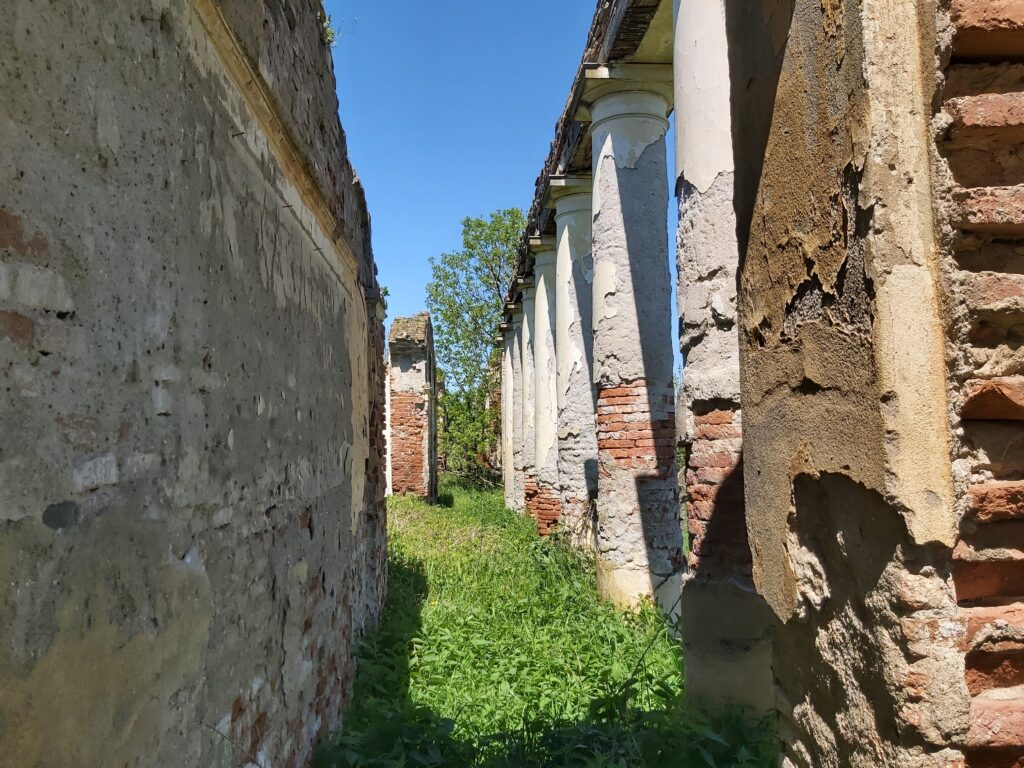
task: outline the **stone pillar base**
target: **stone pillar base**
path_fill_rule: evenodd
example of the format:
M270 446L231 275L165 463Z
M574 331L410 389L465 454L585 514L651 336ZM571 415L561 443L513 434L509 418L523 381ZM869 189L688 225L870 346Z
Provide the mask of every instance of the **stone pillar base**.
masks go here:
M772 635L775 619L764 600L755 592L752 584L742 585L735 581L690 579L683 583L680 624L684 647L687 697L696 704L717 706L738 705L748 707L756 717L774 712L775 698L772 665Z
M682 587L682 575L677 573L664 579L653 575L647 570L627 567L605 561L598 557L597 562L597 583L600 596L617 607L627 609L635 608L645 599L653 599L660 609L669 616L678 615L680 591Z

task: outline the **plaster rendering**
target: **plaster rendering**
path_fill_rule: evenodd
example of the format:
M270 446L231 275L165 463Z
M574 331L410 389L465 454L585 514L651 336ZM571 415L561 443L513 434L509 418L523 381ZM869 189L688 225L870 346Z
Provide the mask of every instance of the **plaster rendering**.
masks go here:
M536 390L537 386L535 368L536 289L534 283L524 286L522 303L523 311L521 357L523 388L522 408L523 434L523 464L525 505L527 509L529 498L536 495Z
M958 671L955 605L945 574L956 525L946 410L945 369L933 231L931 173L925 157L928 103L924 62L930 61L929 22L917 4L839 3L825 6L798 2L792 15L741 278L740 327L746 505L756 586L782 622L774 638L773 673L778 683L786 765L956 765L957 731L966 725L967 703Z
M528 509L537 522L540 531L545 534L558 525L561 508L559 486L557 437L558 433L555 334L555 269L556 253L550 240L538 239L532 243L536 283L533 330L535 390L535 473L536 489L527 500Z
M514 418L514 376L513 359L515 352L515 330L508 324L502 335L501 370L501 453L502 481L505 506L510 509L514 509L516 505L515 494L515 481Z
M654 596L667 608L676 602L681 581L682 542L675 463L675 415L671 344L671 320L667 233L661 223L669 200L665 152L668 100L655 90L639 90L641 83L608 75L599 79L591 110L593 117L593 303L594 345L593 378L596 385L599 471L597 548L599 588L608 599L627 606L643 595Z
M676 115L676 150L680 165L676 188L680 203L676 255L679 278L677 297L681 315L681 348L686 364L683 371L678 427L688 465L684 468L690 554L681 607L688 697L704 703L741 703L763 713L774 709L771 645L772 615L754 587L744 507L743 442L737 319L737 280L741 261L736 217L729 51L725 2L718 0L682 0L676 12L675 103L689 105Z
M597 472L596 391L591 379L593 359L593 283L591 178L563 178L552 181L549 195L555 205L557 233L556 294L557 401L558 411L558 465L562 507L562 525L577 546L591 551L596 548L595 507L598 483Z
M513 374L511 403L512 411L511 416L514 476L512 480L512 499L511 508L521 513L525 512L525 391L525 375L523 365L524 327L521 306L515 310L511 319L512 325L512 366Z
M4 327L0 332L1 410L5 440L0 449L0 605L0 740L3 765L224 766L238 764L237 742L265 765L305 765L320 734L338 726L354 669L352 649L380 611L385 587L384 468L379 446L383 415L381 306L362 191L346 158L329 57L318 16L308 4L169 0L53 5L15 1L0 32L5 109L0 164L8 180L0 207L0 263ZM14 228L30 233L30 248L8 235Z

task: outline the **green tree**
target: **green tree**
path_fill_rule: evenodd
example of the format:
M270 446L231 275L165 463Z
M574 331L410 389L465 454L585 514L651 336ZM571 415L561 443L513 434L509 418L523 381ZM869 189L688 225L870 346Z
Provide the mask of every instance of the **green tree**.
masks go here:
M494 343L495 332L501 319L503 301L513 273L517 251L525 226L525 216L520 209L497 210L486 219L466 218L463 222L463 249L431 258L432 278L427 287L427 301L435 329L436 355L446 389L442 402L445 418L445 428L441 435L442 448L450 470L476 480L484 479L491 471L488 458L496 441L499 420L494 411L501 406L497 397L499 368Z

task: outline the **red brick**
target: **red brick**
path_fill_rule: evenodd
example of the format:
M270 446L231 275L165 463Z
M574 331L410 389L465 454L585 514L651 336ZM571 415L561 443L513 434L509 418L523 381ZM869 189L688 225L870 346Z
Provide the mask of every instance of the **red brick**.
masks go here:
M1024 756L1016 749L1007 750L993 749L976 749L967 751L965 756L967 760L956 765L950 763L950 768L1024 768Z
M950 7L950 13L955 32L953 46L955 55L961 58L1002 58L1020 56L1024 51L1024 0L953 0Z
M29 349L33 346L35 337L35 324L32 319L14 311L0 311L0 336L8 339L18 346L24 349Z
M598 415L621 414L645 413L649 411L647 404L615 404L605 405L599 402L598 405Z
M1024 632L1024 603L1010 603L1005 605L981 606L960 609L960 614L966 623L965 643L969 647L973 645L976 638L985 630L1001 622L1020 631Z
M722 468L720 467L702 467L696 470L696 478L699 482L720 484L729 478L736 471L735 467Z
M991 597L1024 595L1024 562L1010 561L985 561L983 562L964 562L956 563L953 570L954 583L958 601L965 601Z
M968 654L966 661L966 680L969 692L974 696L992 688L1005 688L1024 685L1024 645L1009 643L996 652L976 651Z
M41 233L37 232L26 242L22 221L20 217L0 208L0 248L9 248L22 256L34 256L42 258L49 254L49 246L47 241Z
M600 397L598 401L599 405L607 406L630 405L646 405L650 403L646 394L635 394L630 396L610 397Z
M959 191L955 196L959 209L956 225L965 230L997 234L1024 234L1024 187L979 187Z
M1024 376L1012 376L987 380L974 380L967 383L962 418L967 419L1024 420Z
M731 411L721 410L716 410L705 414L693 416L695 425L727 425L733 423L735 414Z
M697 427L694 436L695 440L716 440L742 437L742 431L741 427L729 424L718 425L716 424L708 424Z
M730 452L715 452L693 455L689 458L689 466L697 468L734 468L738 463L740 458L737 454Z
M639 439L635 441L636 447L647 448L668 448L675 452L676 442L674 438L659 438L657 439Z
M970 273L964 282L964 295L970 308L977 310L991 309L1004 302L1011 300L1024 300L1024 275L1013 275L1001 273L984 273Z
M1024 746L1024 700L1014 696L993 696L994 691L972 698L970 713L970 724L967 739L968 746L973 747L1006 748Z
M429 428L424 396L418 393L400 392L391 392L391 414L392 489L395 494L408 493L426 497L430 494L425 464L426 452L426 442Z
M1024 138L1024 93L986 93L977 95L955 98L946 103L945 108L952 119L952 135L954 139L981 139L992 137L1008 143L1015 143Z
M934 677L926 671L921 670L910 667L903 673L901 682L904 690L911 699L920 700L925 697L929 683Z
M598 441L600 446L603 449L632 448L634 444L633 440L619 439L602 439Z
M600 390L598 394L599 400L605 398L610 398L627 396L631 396L641 392L646 393L646 386L642 385L640 386L624 386L604 389Z

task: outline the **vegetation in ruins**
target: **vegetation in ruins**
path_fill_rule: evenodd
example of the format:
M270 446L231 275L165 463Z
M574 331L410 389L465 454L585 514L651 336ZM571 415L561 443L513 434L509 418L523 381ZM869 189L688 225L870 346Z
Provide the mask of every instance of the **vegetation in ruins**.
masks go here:
M445 386L441 406L444 416L444 428L440 436L442 454L446 457L447 471L470 482L491 482L496 474L490 459L497 441L500 403L496 396L500 372L494 338L500 320L505 292L511 281L517 251L525 226L525 216L520 209L495 210L488 218L466 218L463 222L463 249L431 258L432 278L427 287L427 301L434 325L436 356Z
M657 611L649 606L634 614L622 614L598 599L592 563L554 538L539 540L534 523L504 509L499 493L448 488L438 508L410 499L391 500L390 596L382 626L362 648L353 706L346 719L345 733L319 750L316 768L388 768L394 766L517 768L548 766L610 767L675 766L758 768L774 765L777 752L770 729L730 711L709 716L683 706L681 654Z
M329 47L333 47L337 41L338 35L337 30L333 22L332 16L328 14L321 0L320 7L318 13L322 29L323 40Z

